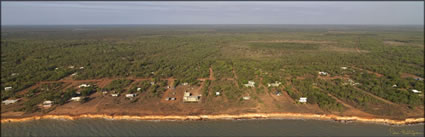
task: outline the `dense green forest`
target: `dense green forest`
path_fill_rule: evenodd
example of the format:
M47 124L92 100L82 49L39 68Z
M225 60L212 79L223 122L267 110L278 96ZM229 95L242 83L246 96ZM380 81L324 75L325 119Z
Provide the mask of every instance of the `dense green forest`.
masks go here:
M119 78L102 89L93 87L84 90L84 97L96 91L104 90L120 92L151 92L153 97L161 96L166 89L167 82L160 79L175 78L172 88L186 82L192 85L199 85L199 78L209 78L211 68L214 72L215 80L207 80L202 91L202 95L212 97L213 91L219 91L230 100L238 100L248 90L242 85L252 80L258 90L260 84L264 85L276 81L282 82L282 89L295 100L302 96L309 97L308 103L315 104L326 111L343 111L344 107L327 94L329 94L362 109L370 104L379 106L380 102L365 94L361 90L398 104L405 104L411 107L423 105L424 100L423 93L417 94L410 92L414 89L424 92L423 78L424 74L424 36L423 27L409 26L405 27L379 26L370 27L362 26L323 26L259 25L219 25L167 26L144 25L140 26L57 26L53 27L21 26L4 26L1 37L1 88L2 100L10 98L20 98L19 92L42 81L56 81L71 76L75 80L110 78ZM56 99L61 104L65 103L70 97L75 95L75 90L56 89L62 92L52 92L33 89L25 97L30 99L26 111L35 111L31 107L45 99ZM150 84L151 80L133 83L125 77L152 78L156 84ZM319 71L327 72L327 77L343 77L332 79L321 79L318 75ZM353 86L342 84L348 78L360 84ZM217 81L225 81L232 78L237 82L213 82ZM13 89L5 90L5 86Z

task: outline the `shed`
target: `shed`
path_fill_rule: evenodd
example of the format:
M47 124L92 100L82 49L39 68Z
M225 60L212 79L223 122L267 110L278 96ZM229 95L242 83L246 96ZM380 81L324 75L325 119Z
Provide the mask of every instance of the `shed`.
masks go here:
M136 96L136 94L126 94L127 99L128 98L131 98Z
M9 100L5 100L1 102L6 105L11 104L13 104L19 101L19 99L7 99Z
M81 97L73 97L69 100L74 101L80 101L81 99Z
M300 97L299 102L302 103L306 103L307 101L307 97Z

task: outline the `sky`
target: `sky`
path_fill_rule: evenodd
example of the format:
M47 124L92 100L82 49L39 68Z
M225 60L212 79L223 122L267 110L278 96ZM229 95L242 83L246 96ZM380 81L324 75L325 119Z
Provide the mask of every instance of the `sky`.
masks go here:
M369 24L378 25L424 25L424 1L396 2L369 2L365 1L359 2L300 2L279 1L277 2L243 2L239 1L227 2L220 1L190 2L151 2L147 1L141 2L112 2L103 1L81 2L73 1L61 2L57 1L45 2L5 2L1 1L1 21L2 25L63 25L70 24L74 25L81 24L358 24L365 25Z

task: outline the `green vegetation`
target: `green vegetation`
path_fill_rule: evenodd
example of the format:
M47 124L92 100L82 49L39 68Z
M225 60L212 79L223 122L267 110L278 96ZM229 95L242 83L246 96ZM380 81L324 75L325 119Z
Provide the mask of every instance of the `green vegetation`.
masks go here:
M113 80L110 84L105 87L104 86L104 90L106 90L110 91L115 90L117 92L123 92L123 88L131 84L132 82L132 80L124 79L120 79L116 80Z
M277 81L283 83L278 89L284 89L293 100L306 95L309 104L316 104L325 111L344 111L345 107L331 96L367 112L374 114L395 115L400 114L402 110L391 110L391 106L375 97L381 98L404 107L423 107L424 95L410 92L414 89L424 92L424 82L410 77L424 77L424 36L423 27L364 26L294 26L276 25L266 26L256 25L240 26L234 25L202 26L158 26L145 25L141 26L64 26L57 28L29 27L5 27L2 31L1 50L1 89L2 99L26 97L30 100L25 103L25 111L30 112L37 111L35 105L46 99L56 100L59 104L63 104L77 92L71 88L66 89L62 86L49 87L49 90L42 90L43 86L19 95L23 90L42 81L56 81L62 79L80 80L116 78L102 90L147 94L150 97L161 97L166 90L168 85L165 79L172 78L176 79L170 89L187 82L191 86L200 85L200 78L210 78L209 68L213 69L215 80L206 80L201 91L206 98L212 98L210 91L220 91L229 102L236 101L248 93L266 94L267 84ZM88 96L99 90L94 87L80 89L81 96ZM133 84L127 77L140 78L152 78L152 81L144 80ZM247 88L242 85L252 80L257 88ZM360 84L356 85L345 84L348 78ZM328 76L318 77L318 71L328 72ZM77 28L94 29L89 31L75 29ZM5 86L13 89L5 90ZM52 87L58 87L54 92ZM392 87L395 83L398 87Z

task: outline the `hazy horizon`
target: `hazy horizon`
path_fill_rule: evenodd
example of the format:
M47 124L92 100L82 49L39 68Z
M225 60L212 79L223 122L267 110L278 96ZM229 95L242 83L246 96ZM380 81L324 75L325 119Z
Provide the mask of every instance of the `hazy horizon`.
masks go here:
M392 25L405 25L424 26L424 1L412 2L317 2L219 2L108 2L100 2L2 2L1 19L2 26L25 25Z

